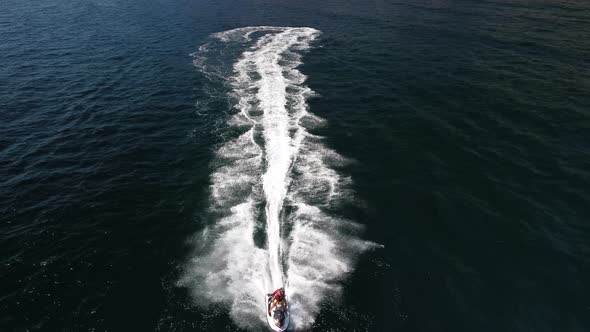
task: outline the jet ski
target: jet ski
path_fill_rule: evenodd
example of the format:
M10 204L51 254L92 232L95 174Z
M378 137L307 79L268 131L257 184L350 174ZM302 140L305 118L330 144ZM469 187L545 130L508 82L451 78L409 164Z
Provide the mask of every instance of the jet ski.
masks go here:
M287 302L286 297L283 304L278 304L274 306L271 311L271 306L272 294L266 294L265 299L266 306L266 310L265 310L268 323L271 329L275 331L286 331L288 327L289 321L289 314Z

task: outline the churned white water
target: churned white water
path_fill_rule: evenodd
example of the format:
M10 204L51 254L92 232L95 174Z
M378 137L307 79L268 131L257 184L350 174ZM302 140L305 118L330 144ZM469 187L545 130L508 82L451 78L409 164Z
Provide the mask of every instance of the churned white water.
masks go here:
M311 28L269 27L247 27L214 34L212 42L203 46L195 55L195 65L208 75L225 79L231 88L237 111L228 123L244 130L241 135L224 143L216 152L215 169L211 176L210 199L210 213L216 220L194 238L196 250L185 270L181 283L191 289L197 303L204 305L219 303L226 306L235 322L242 327L257 328L264 320L264 294L284 285L289 299L293 324L297 329L311 326L324 301L339 294L341 281L352 271L354 261L361 252L373 245L354 236L361 226L328 213L329 209L352 197L348 188L350 179L339 174L334 167L346 160L323 145L321 137L311 135L302 123L318 124L323 121L309 113L306 99L314 93L304 84L306 77L297 68L301 63L301 55L321 33ZM230 74L224 77L222 68L207 64L207 57L218 56L215 45L229 54L228 45L242 48ZM255 242L255 233L264 230L264 243Z

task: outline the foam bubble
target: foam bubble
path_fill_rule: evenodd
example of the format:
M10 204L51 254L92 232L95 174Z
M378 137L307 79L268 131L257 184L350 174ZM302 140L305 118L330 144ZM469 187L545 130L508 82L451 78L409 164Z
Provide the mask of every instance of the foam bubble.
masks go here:
M359 225L332 215L327 211L351 197L350 179L339 174L334 168L346 160L323 145L320 137L309 134L306 127L320 125L323 120L309 113L306 101L314 92L304 85L306 76L296 69L301 63L302 53L319 34L314 28L264 27L241 28L213 34L214 40L195 54L195 66L200 70L214 72L216 77L225 71L214 66L208 57L216 55L213 50L227 50L228 45L238 45L242 52L233 66L233 75L224 77L231 87L237 113L228 120L230 125L243 129L242 134L228 141L218 149L210 187L211 212L218 220L204 231L197 241L205 245L196 249L180 283L190 287L197 302L203 305L221 303L227 306L231 316L240 326L253 328L254 324L264 321L263 295L285 285L291 306L292 322L297 328L307 328L313 323L323 301L340 293L340 283L352 270L356 256L373 245L358 238ZM255 243L255 231L265 229L265 244ZM288 214L284 208L290 206Z

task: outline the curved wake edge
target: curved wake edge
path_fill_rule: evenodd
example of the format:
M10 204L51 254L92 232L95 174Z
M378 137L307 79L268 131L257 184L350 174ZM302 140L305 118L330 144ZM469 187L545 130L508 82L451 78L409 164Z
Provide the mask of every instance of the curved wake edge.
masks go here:
M195 55L195 65L209 77L221 77L230 84L238 112L229 120L230 124L243 130L242 134L222 145L217 151L216 169L211 176L210 213L217 221L203 231L195 241L200 244L186 269L180 283L190 288L199 304L222 303L229 306L232 319L242 327L254 327L264 321L263 294L285 285L290 301L293 322L302 329L311 325L320 309L320 305L327 295L336 296L340 291L340 281L349 273L358 254L372 246L353 235L361 226L330 215L327 211L350 198L349 179L338 174L333 166L346 160L322 144L321 138L308 133L302 123L320 123L320 119L307 112L307 98L314 93L304 85L306 77L296 69L301 63L301 54L320 33L313 28L261 27L246 27L213 34L216 40L201 47ZM222 68L212 60L232 53L231 46L240 51L231 76L224 78ZM264 230L266 244L256 243L254 233Z

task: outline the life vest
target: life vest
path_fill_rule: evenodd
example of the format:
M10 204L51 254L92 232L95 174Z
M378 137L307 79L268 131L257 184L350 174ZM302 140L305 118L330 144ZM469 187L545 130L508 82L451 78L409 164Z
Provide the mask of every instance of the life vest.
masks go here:
M274 292L273 293L273 298L275 301L276 303L277 301L281 302L283 301L285 297L284 290L280 289L278 289Z

